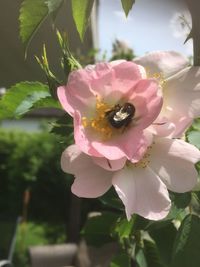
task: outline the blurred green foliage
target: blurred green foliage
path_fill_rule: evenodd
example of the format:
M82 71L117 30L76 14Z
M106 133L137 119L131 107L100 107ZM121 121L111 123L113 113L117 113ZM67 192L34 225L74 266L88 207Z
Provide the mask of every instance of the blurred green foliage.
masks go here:
M33 133L31 134L22 132L12 131L0 130L0 213L8 213L14 215L22 214L23 196L24 191L28 188L31 192L31 196L29 205L28 218L40 221L47 221L51 222L58 221L66 221L68 215L70 190L71 176L63 173L60 167L60 156L66 145L62 142L60 137L45 132L41 133Z
M45 131L37 133L25 133L27 132L0 129L0 214L4 214L15 217L23 214L24 198L24 192L28 189L30 193L30 200L28 206L27 217L28 221L33 221L37 223L60 224L64 223L66 228L73 218L70 218L71 199L72 195L71 190L71 185L74 179L72 175L64 173L61 169L60 164L60 158L64 149L73 142L71 135L71 127L64 128L64 131L59 131L59 125L64 118L59 121L52 124L52 133ZM102 205L98 199L82 199L81 206L80 227L84 224L87 214L91 211L102 210Z
M19 225L17 233L16 246L14 256L14 266L17 267L30 267L30 261L29 256L28 249L30 246L41 245L53 244L64 243L66 238L65 233L65 226L62 224L50 224L44 223L38 224L31 222L27 222L29 223L23 223Z
M116 39L113 43L112 46L112 56L110 60L111 61L116 60L120 60L124 59L125 60L132 61L136 56L133 49L129 47L129 45L125 42L121 40Z
M73 218L70 218L71 198L71 185L74 178L70 175L63 172L60 166L60 158L63 151L73 140L70 136L71 130L69 127L65 129L66 133L64 137L64 131L61 133L54 129L56 124L54 122L53 127L55 134L45 131L37 133L25 133L27 132L0 129L0 214L4 214L14 218L23 214L24 192L28 189L30 192L30 201L28 205L27 219L18 228L16 249L14 257L14 263L16 267L29 267L28 247L33 245L54 244L65 242L68 238L68 234L70 222ZM88 213L93 210L97 210L101 208L101 204L97 199L91 200L84 199L81 204L81 217L80 225L81 227L84 223ZM0 228L5 234L5 240L8 240L10 231L0 222ZM2 236L0 230L0 240L2 243Z

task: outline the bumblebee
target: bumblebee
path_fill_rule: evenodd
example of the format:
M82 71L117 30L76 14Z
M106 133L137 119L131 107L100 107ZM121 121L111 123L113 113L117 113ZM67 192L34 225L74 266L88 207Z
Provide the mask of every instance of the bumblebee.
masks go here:
M131 122L135 114L135 108L133 104L129 103L125 103L122 105L118 105L120 104L115 105L114 108L106 112L105 115L108 121L111 126L117 129L119 129L123 127L127 127Z

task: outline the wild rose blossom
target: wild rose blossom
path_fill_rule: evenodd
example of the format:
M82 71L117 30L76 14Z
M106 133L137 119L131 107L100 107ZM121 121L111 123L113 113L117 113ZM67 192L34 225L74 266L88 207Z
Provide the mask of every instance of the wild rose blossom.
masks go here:
M74 134L75 142L82 151L89 155L97 157L105 157L111 160L116 160L125 157L134 162L139 160L145 152L150 141L144 134L143 130L149 126L157 117L160 112L162 105L162 97L159 90L160 86L159 82L153 78L147 78L144 68L132 62L127 61L114 61L110 63L99 63L94 66L72 72L69 77L67 85L58 88L58 97L62 106L74 119Z
M155 220L163 219L168 213L170 208L171 202L169 198L168 189L172 191L182 193L192 190L196 184L198 175L196 170L194 164L200 160L200 151L192 145L182 140L166 138L155 138L152 144L148 149L142 159L138 163L133 163L124 158L117 160L109 160L105 158L92 157L82 152L77 145L70 145L63 153L61 159L61 166L64 171L75 175L75 179L71 189L73 193L79 197L94 198L101 196L113 185L118 195L124 204L127 217L129 220L132 214L136 213L148 219Z
M163 81L164 81L163 92L163 106L161 111L152 128L154 133L163 136L180 137L184 132L192 123L193 119L200 116L200 68L198 67L190 66L187 58L176 52L170 51L158 51L149 53L142 57L137 58L133 61L145 67L151 77L157 77Z
M177 140L159 136L176 137L182 135L185 130L200 113L199 77L200 73L199 68L187 67L188 61L176 52L155 52L134 60L138 65L132 62L120 61L101 64L73 72L70 76L68 84L58 88L58 97L63 107L74 119L74 133L76 145L69 146L62 154L61 163L62 169L66 172L72 173L76 177L72 186L72 192L80 197L98 197L102 195L113 185L117 193L125 206L126 213L128 220L134 212L148 219L157 220L162 219L168 214L171 203L167 189L180 193L192 190L197 182L197 174L194 164L200 160L200 153L198 149L182 140ZM161 87L164 98L164 104L162 108ZM153 134L158 136L153 139ZM145 66L146 70L139 65Z

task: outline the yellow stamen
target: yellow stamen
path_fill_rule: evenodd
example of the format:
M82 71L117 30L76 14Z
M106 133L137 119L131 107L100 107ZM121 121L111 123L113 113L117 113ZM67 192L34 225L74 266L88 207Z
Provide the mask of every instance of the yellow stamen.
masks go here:
M96 96L96 109L95 116L91 118L82 117L82 124L84 128L89 127L90 127L96 131L97 132L101 134L103 139L109 139L115 134L118 132L117 130L112 128L112 127L108 122L107 118L106 117L106 112L107 112L113 108L111 105L109 105L102 100L99 96Z
M158 80L159 84L163 89L164 85L165 87L166 81L164 77L164 74L161 72L151 74L150 70L147 68L145 68L146 72L147 78L153 78L157 80Z
M137 163L133 163L132 166L134 166L136 168L146 168L150 162L149 156L150 158L150 152L152 148L152 145L148 147L146 152L142 159L138 162Z
M82 117L82 124L85 129L88 125L87 118L86 117Z

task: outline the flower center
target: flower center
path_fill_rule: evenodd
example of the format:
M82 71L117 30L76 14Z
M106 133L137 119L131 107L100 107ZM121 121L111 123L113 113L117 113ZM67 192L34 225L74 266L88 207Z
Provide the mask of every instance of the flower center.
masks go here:
M158 81L161 88L164 88L166 83L166 79L164 78L164 74L162 72L154 73L153 74L149 71L151 70L147 68L145 68L146 74L148 78L153 78L157 80Z
M149 153L145 153L144 157L138 162L133 164L133 165L136 169L136 167L139 168L137 167L142 168L146 168L147 166L150 162L149 158L150 154Z
M130 103L126 103L122 105L118 104L114 106L109 105L103 101L97 95L96 100L95 118L90 118L82 117L82 123L85 128L90 127L102 135L104 139L109 139L114 135L121 133L124 129L126 127L130 124L135 113L135 107Z
M135 168L146 168L150 162L150 157L151 153L150 153L154 144L156 143L154 142L153 141L152 145L151 145L148 147L146 152L143 157L139 162L135 163L131 163L131 167L132 166Z
M113 134L113 129L106 118L106 112L108 112L111 108L108 104L101 100L97 95L96 100L96 104L95 117L90 119L85 117L82 117L82 123L85 128L88 127L90 127L99 133L103 135L105 139L109 139Z
M124 127L128 126L132 120L135 114L135 107L130 103L126 103L122 105L115 105L114 108L106 112L106 117L109 122L113 127L118 129Z

